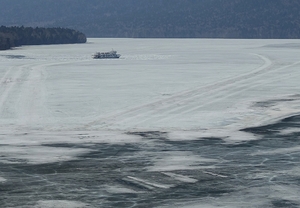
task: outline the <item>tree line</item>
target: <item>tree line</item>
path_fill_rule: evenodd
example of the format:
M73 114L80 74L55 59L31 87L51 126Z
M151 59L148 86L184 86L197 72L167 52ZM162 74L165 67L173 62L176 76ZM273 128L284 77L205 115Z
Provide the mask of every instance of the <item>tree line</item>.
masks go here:
M82 43L86 43L86 36L82 33L78 31L72 29L56 27L57 28L42 28L38 27L34 28L32 27L28 27L20 26L22 27L15 26L11 27L1 26L0 29L0 50L4 50L19 46L26 45L33 45L56 44L61 44Z

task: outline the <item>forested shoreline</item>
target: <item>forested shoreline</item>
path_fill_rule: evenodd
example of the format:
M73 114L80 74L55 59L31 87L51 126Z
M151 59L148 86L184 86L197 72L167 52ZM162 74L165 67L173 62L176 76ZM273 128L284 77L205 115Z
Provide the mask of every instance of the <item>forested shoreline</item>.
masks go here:
M37 28L29 27L25 27L23 26L19 27L15 26L11 27L1 26L0 29L0 50L6 50L15 47L25 45L34 45L63 44L82 43L86 43L86 38L85 34L75 30L66 28L45 28L35 27Z

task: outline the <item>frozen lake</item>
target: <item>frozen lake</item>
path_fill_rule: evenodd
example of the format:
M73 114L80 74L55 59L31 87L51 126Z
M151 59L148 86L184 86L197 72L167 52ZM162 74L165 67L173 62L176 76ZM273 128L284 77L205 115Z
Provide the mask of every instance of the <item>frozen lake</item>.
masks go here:
M187 208L204 207L299 207L300 151L300 82L300 40L171 39L89 39L87 44L36 46L27 46L0 52L0 207L36 208L63 207L183 207ZM109 51L113 48L122 55L120 59L94 60L91 56L98 51Z

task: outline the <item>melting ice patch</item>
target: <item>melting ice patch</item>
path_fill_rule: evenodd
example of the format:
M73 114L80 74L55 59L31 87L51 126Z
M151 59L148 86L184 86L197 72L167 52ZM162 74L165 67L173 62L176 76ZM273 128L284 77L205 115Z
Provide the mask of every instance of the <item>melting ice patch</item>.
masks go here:
M114 185L107 185L103 187L105 191L106 191L113 194L133 194L142 193L140 190L139 192L128 188Z
M170 172L161 172L164 174L176 180L187 183L194 183L198 181L198 180L191 177L186 176L178 174L177 174Z
M179 151L170 151L170 152L163 154L162 154L158 157L154 159L154 165L148 167L148 171L164 171L185 170L203 169L207 168L214 168L214 166L210 164L217 162L218 160L214 159L206 158L195 155L191 152L187 151L183 152Z
M88 207L92 208L88 204L77 201L58 200L46 200L44 201L40 201L32 208L90 208Z
M66 161L77 159L77 156L94 151L90 148L96 144L106 143L115 144L121 144L139 142L140 138L134 135L128 135L121 132L113 131L115 132L100 131L95 132L91 131L85 132L86 131L58 132L42 132L18 133L18 134L6 131L0 137L0 151L1 153L0 162L7 163L20 163L41 164Z
M2 183L6 182L6 179L2 177L0 177L0 183Z
M250 134L251 133L230 129L226 129L210 128L212 129L193 131L173 131L169 132L167 137L166 138L171 141L184 141L188 142L192 140L197 140L213 138L218 138L223 140L224 142L229 143L235 143L260 139L261 138L256 135Z
M40 164L58 162L66 161L74 159L77 156L84 153L90 152L92 150L81 148L74 149L72 148L46 147L40 146L5 146L4 148L0 147L1 152L2 156L0 160L0 162L7 163L21 163Z
M291 134L300 133L300 129L295 127L293 128L294 127L291 128L281 129L279 133L281 135L286 135Z
M165 184L161 184L149 181L150 180L147 180L135 177L129 176L127 176L128 179L132 181L138 182L139 184L143 184L144 186L147 185L147 187L151 189L155 188L159 188L166 189L173 187L173 185Z
M287 154L291 154L296 152L300 152L300 146L295 146L297 147L283 148L279 148L274 150L264 151L259 151L252 154L250 154L254 156L259 155L270 155Z

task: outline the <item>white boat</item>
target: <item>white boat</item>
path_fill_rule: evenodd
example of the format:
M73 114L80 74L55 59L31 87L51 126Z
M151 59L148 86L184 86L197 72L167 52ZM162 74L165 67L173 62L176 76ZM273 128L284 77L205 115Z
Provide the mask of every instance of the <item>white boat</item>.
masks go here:
M96 52L93 56L94 59L107 59L114 58L118 58L122 55L118 54L117 55L117 51L113 50L109 52Z

